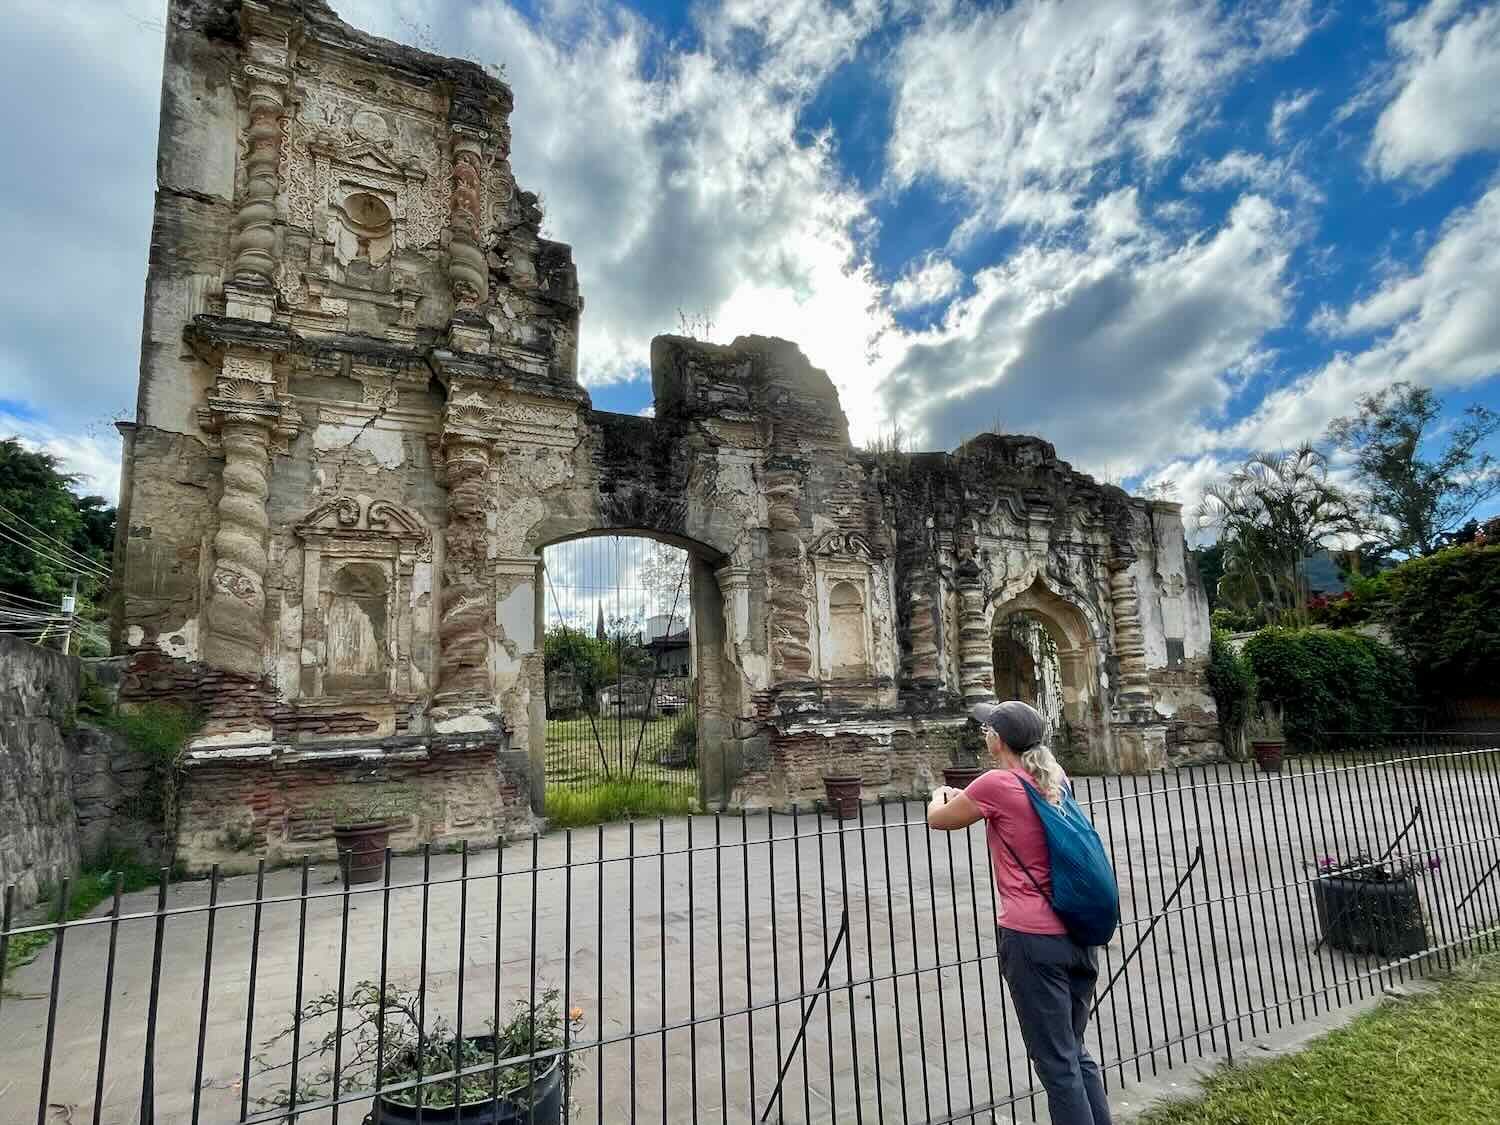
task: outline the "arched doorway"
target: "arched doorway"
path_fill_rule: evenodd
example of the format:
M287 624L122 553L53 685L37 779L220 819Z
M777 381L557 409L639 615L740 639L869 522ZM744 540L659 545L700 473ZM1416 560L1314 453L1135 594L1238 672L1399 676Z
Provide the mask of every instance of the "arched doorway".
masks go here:
M722 738L726 712L722 696L724 616L713 556L699 545L659 535L610 530L568 536L541 547L541 583L538 611L538 646L543 655L540 720L533 725L533 739L540 737L545 806L552 820L567 823L586 813L594 818L688 812L724 801L727 791Z
M1084 611L1049 588L1039 576L1031 584L998 603L992 618L992 649L996 694L1001 698L1020 698L1036 706L1048 719L1049 737L1055 748L1080 758L1102 747L1102 712L1098 701L1097 644Z

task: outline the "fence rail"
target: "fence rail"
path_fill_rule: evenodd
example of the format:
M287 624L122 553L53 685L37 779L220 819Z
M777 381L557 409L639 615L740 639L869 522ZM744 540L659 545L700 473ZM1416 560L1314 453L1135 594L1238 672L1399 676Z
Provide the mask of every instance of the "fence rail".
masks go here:
M533 1084L533 1099L516 1120L549 1121L545 1090L556 1063L562 1119L579 1122L952 1122L1045 1116L998 973L993 887L984 832L930 833L917 803L866 804L853 822L795 810L627 823L498 843L494 850L388 856L382 882L345 889L334 870L306 865L174 884L112 899L105 912L65 923L21 921L9 888L0 925L0 967L13 943L53 939L29 965L0 968L0 1100L13 1120L93 1122L360 1121L379 1097L429 1102L394 1120L452 1121L451 1110L430 1104ZM1148 776L1076 779L1076 789L1116 862L1124 922L1103 951L1090 1041L1114 1098L1195 1058L1222 1056L1495 943L1500 933L1500 740L1491 735L1385 737L1354 753L1289 759L1278 775L1228 764ZM451 1028L476 1037L511 1019L514 1033L452 1052ZM1396 865L1414 873L1380 883L1350 879Z

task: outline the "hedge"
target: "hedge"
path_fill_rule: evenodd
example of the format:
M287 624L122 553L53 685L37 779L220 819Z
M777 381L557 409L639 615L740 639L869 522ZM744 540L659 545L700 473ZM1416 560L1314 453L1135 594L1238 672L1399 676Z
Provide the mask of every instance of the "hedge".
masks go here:
M1446 697L1474 694L1494 694L1500 690L1500 546L1467 546L1446 549L1426 558L1409 561L1384 574L1387 599L1385 616L1395 639L1410 656L1415 674L1423 685Z
M1216 627L1211 634L1210 657L1206 672L1210 691L1214 698L1226 748L1234 743L1247 718L1255 697L1255 682L1254 675L1247 661L1232 645L1227 631Z
M1329 749L1342 743L1341 736L1352 732L1379 732L1410 729L1415 722L1415 690L1407 660L1397 651L1370 638L1349 632L1312 629L1267 628L1257 633L1245 644L1244 654L1255 674L1259 699L1279 706L1287 742L1292 749L1308 751Z

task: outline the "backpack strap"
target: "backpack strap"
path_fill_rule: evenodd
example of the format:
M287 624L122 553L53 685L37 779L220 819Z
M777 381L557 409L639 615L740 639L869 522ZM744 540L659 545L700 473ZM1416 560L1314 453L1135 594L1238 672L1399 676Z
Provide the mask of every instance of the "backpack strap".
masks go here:
M1050 906L1053 899L1046 892L1027 866L1021 859L1009 841L1002 836L1001 841L1018 866L1032 883L1039 894ZM1035 787L1022 770L1012 770L1024 788L1030 791L1035 791Z

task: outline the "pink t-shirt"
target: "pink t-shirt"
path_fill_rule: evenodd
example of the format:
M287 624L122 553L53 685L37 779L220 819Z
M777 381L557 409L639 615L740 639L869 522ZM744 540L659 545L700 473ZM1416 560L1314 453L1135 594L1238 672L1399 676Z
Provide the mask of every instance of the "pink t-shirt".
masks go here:
M1027 874L1021 870L1002 840L1008 842L1049 897L1051 892L1049 855L1044 830L1023 784L1020 771L992 769L973 781L964 791L985 815L986 831L999 898L998 924L1008 929L1035 934L1064 934L1066 928Z

